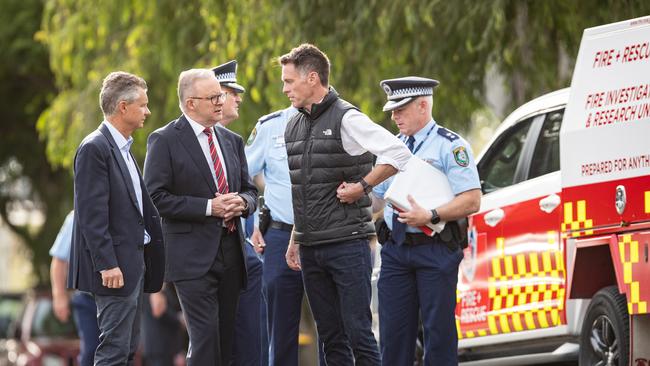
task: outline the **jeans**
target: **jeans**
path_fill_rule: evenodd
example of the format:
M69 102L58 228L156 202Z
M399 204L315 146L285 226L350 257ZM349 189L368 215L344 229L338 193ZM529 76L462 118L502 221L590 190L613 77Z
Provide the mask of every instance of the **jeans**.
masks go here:
M97 320L101 333L99 338L100 342L95 353L95 366L114 365L133 365L139 338L140 320L143 298L143 277L129 296L116 296L94 295L97 306Z
M328 366L357 365L380 365L380 358L376 341L371 329L372 319L370 308L371 290L371 273L372 267L369 243L367 239L359 239L335 243L315 246L300 246L300 257L305 288L317 326L320 340L324 345L325 358Z

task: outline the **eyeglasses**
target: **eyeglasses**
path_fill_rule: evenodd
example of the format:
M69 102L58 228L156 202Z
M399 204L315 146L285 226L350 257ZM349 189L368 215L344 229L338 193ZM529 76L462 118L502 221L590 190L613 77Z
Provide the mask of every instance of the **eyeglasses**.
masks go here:
M215 105L219 103L223 103L226 99L229 93L223 92L222 93L207 97L189 97L189 99L191 99L210 100L211 103Z

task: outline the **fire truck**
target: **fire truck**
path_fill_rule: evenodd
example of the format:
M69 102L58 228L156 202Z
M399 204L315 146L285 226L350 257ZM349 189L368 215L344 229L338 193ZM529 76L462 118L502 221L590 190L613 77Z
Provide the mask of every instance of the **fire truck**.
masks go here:
M456 317L461 365L520 365L579 359L580 365L650 366L650 270L649 255L650 233L650 16L584 30L570 88L542 96L518 108L503 121L492 140L476 159L484 193L480 211L469 219L469 244L459 272Z

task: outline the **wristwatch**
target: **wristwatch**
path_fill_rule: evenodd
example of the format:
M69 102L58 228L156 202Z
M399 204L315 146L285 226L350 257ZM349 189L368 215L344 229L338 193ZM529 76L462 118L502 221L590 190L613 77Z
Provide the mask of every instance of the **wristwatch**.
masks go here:
M363 178L358 182L361 184L363 189L366 194L369 194L371 190L372 192L373 186L369 184Z
M438 224L441 220L438 214L436 209L432 209L431 211L432 215L431 220L430 219L431 224Z

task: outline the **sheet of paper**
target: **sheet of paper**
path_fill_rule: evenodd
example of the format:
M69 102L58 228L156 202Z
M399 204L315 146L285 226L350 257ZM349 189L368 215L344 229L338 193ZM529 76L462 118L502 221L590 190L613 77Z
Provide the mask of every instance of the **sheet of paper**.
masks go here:
M420 206L429 209L434 209L452 200L454 196L447 178L443 172L414 155L406 165L404 170L396 174L390 186L386 192L384 198L388 202L399 210L410 210L411 206L406 197L410 194ZM441 222L435 225L427 223L427 227L438 233L444 229L445 222Z

